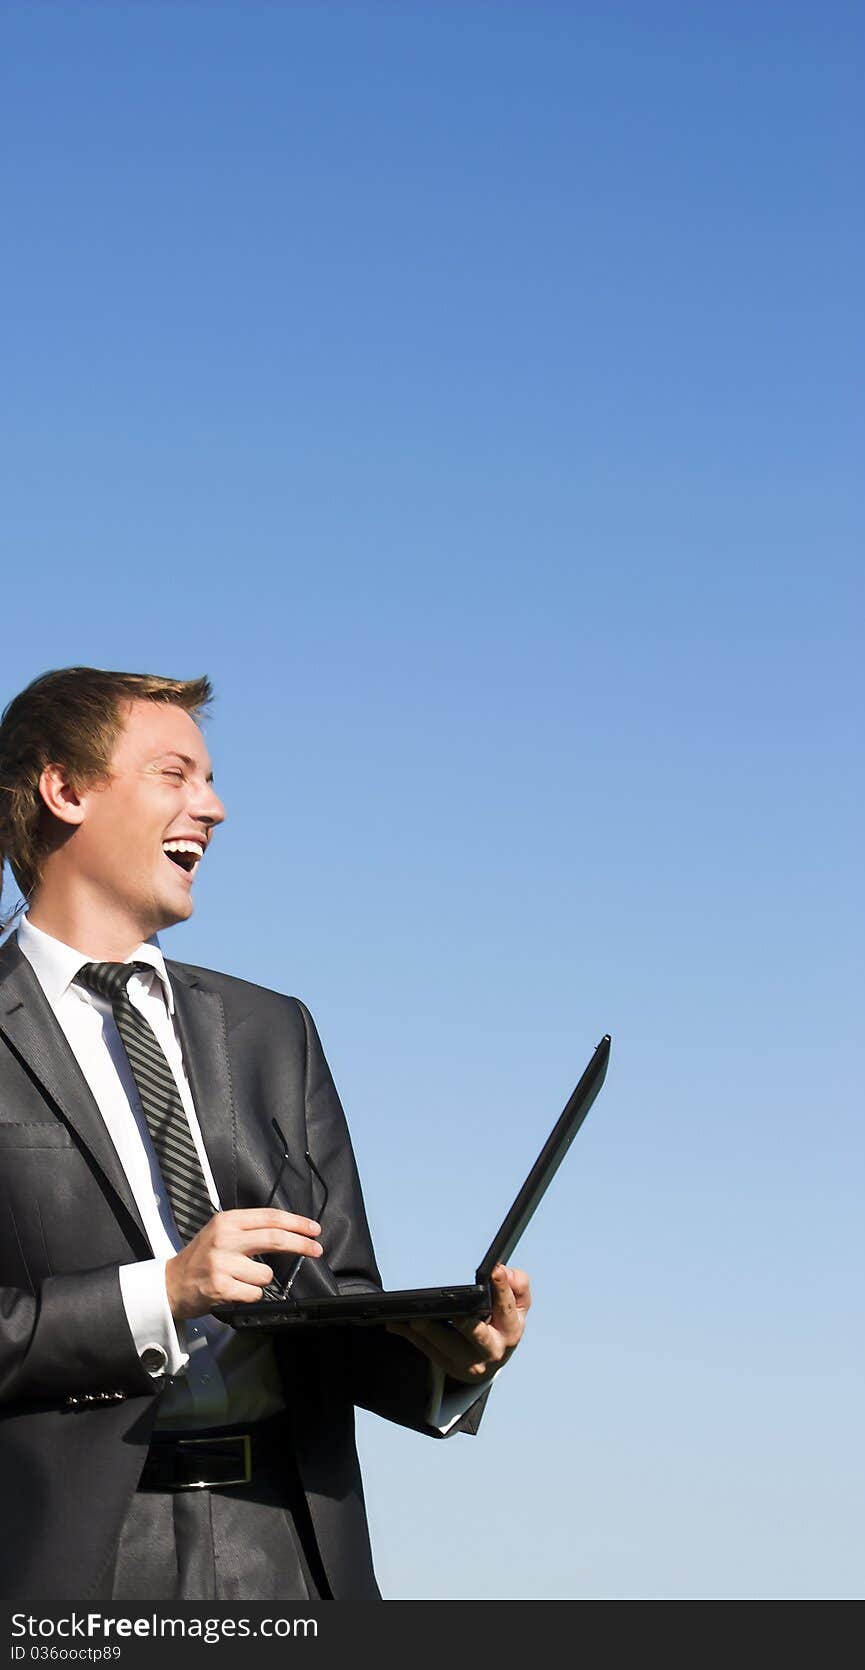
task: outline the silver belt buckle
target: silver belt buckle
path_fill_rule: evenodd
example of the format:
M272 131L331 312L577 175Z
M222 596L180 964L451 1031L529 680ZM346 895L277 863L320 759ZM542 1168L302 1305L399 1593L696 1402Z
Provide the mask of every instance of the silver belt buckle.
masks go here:
M196 1446L205 1446L209 1449L226 1445L241 1445L242 1460L239 1464L243 1470L235 1476L217 1479L209 1478L194 1479L174 1486L175 1489L188 1490L227 1485L244 1484L251 1482L251 1438L249 1433L235 1436L225 1435L213 1438L185 1438L177 1441L178 1449L183 1451Z

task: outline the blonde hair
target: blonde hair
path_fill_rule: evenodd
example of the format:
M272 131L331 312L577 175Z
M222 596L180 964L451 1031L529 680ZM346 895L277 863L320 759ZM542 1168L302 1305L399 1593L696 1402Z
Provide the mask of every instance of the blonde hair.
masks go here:
M173 680L149 674L122 673L86 667L73 667L47 672L33 681L7 705L0 720L0 891L6 863L27 902L41 882L44 861L56 847L63 831L43 800L38 784L46 765L63 765L79 792L109 778L111 757L125 725L124 703L145 700L180 706L195 719L213 698L209 679ZM20 903L5 921L0 917L0 934L8 927L22 907Z

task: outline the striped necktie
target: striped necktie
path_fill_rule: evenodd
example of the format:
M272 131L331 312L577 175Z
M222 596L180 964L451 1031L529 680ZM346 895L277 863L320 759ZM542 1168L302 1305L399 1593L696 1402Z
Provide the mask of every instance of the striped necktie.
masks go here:
M212 1204L175 1077L153 1030L129 998L126 985L133 972L154 973L152 966L146 963L107 963L84 964L75 977L82 985L110 1001L117 1028L134 1077L145 1118L179 1232L186 1243L210 1220L216 1210Z

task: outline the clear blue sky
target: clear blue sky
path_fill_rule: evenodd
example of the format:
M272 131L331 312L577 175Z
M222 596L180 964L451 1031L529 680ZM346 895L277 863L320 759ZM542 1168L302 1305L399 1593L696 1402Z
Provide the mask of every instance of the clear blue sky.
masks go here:
M167 952L300 995L311 1006L348 1113L386 1281L466 1279L600 1034L614 1035L608 1083L518 1254L536 1288L529 1333L491 1399L480 1436L436 1445L363 1415L359 1427L379 1576L390 1597L852 1596L862 1588L862 417L862 7L845 3L451 4L6 3L3 27L3 703L41 670L74 663L212 677L219 696L206 734L229 815L200 879L194 920L163 936Z

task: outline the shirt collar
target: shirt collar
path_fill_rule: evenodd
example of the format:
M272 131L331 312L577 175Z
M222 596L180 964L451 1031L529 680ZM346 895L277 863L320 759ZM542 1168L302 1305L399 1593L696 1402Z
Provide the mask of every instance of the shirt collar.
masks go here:
M55 1007L81 968L88 962L103 960L89 956L48 934L30 923L26 915L20 920L17 931L17 941L19 948L31 964L50 1004ZM162 986L169 1015L174 1014L174 997L163 954L155 934L149 941L144 942L125 960L130 963L136 961L151 965Z

